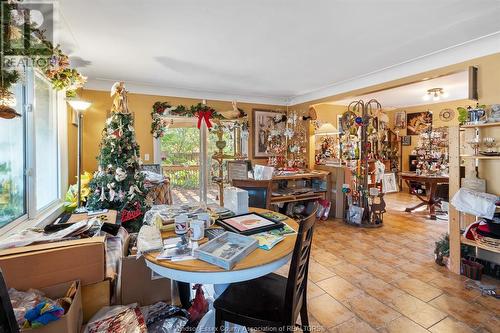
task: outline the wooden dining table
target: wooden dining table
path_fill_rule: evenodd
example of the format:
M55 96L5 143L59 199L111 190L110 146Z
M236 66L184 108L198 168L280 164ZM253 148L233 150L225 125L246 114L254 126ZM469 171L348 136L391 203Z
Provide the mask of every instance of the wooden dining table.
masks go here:
M257 278L268 274L275 271L286 264L291 258L296 239L296 234L287 235L287 236L270 250L266 250L258 248L240 261L231 269L227 270L204 261L198 259L181 261L160 260L156 259L160 252L152 252L145 255L146 263L149 268L156 273L162 276L178 282L181 301L184 308L189 304L190 290L190 284L200 283L203 284L213 284L216 295L220 295L230 283L245 281ZM294 220L288 217L284 222L297 231L298 229L298 223ZM162 233L162 238L167 238L176 237L174 232L170 231ZM257 208L249 208L251 212L261 213L269 211L268 210Z
M411 192L411 187L410 182L417 182L425 184L426 188L426 196L419 195L418 193L414 192L412 193L422 202L412 207L409 207L404 210L407 212L411 212L416 209L422 206L427 205L429 213L431 219L436 220L435 206L440 203L436 197L437 185L440 184L449 182L449 177L440 175L419 175L415 172L403 172L399 174L404 181L405 181Z

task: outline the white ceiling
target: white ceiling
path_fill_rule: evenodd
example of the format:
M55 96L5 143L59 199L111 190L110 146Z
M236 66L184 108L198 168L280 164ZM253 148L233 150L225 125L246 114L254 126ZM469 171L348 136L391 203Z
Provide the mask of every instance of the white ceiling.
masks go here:
M107 89L115 80L123 80L140 92L168 95L172 93L188 97L231 99L236 98L241 101L287 103L315 98L347 87L345 83L444 52L445 58L426 65L432 67L445 61L449 63L486 52L500 52L500 43L489 42L488 47L475 48L472 54L455 49L456 57L449 56L449 51L485 36L500 37L500 1L496 0L350 0L167 0L65 0L59 2L61 22L60 40L63 48L83 73L89 77L89 87ZM385 75L379 79L393 79ZM399 70L398 76L407 73Z
M418 82L394 88L349 98L332 102L331 104L348 106L354 100L360 100L368 101L372 99L377 99L385 109L390 108L398 108L439 103L464 99L468 99L468 71L463 71L454 74ZM428 100L423 99L424 95L428 95L426 91L433 88L443 88L445 93L438 101Z

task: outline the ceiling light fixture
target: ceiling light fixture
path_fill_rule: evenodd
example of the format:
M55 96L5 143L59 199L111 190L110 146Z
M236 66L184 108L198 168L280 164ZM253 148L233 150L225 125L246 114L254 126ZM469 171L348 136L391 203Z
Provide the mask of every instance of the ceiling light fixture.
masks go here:
M448 96L447 92L446 94L443 88L431 88L433 89L428 89L426 94L422 97L424 101L428 101L432 98L433 101L438 101L442 98L444 98L448 97Z

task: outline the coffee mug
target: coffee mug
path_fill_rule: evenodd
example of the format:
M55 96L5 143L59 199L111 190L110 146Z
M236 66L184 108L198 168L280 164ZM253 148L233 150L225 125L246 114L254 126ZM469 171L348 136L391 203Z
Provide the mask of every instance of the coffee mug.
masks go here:
M178 235L184 235L188 230L188 219L187 215L183 214L176 216L174 220L175 232Z
M205 228L209 228L211 225L211 221L210 214L208 213L198 213L197 215L196 213L196 218L205 222Z
M200 220L192 220L190 223L191 239L194 240L200 240L204 238L205 222L206 221Z

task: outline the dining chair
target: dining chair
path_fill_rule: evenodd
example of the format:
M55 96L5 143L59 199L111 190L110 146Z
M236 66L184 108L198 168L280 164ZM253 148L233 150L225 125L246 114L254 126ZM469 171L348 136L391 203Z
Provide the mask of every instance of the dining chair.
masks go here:
M290 332L295 329L297 319L300 313L302 331L309 331L309 323L307 305L307 288L309 259L318 204L311 215L299 222L299 228L290 266L288 277L284 277L273 273L248 281L231 284L214 302L215 314L215 333L223 329L223 322L229 322L263 331L272 331L279 332L283 330Z
M249 206L252 207L267 209L270 209L272 193L272 180L252 180L254 179L238 180L235 179L231 181L233 186L248 191L249 201Z
M2 270L0 268L0 304L1 308L0 309L0 333L19 333L19 328L14 313L6 284L4 279Z

